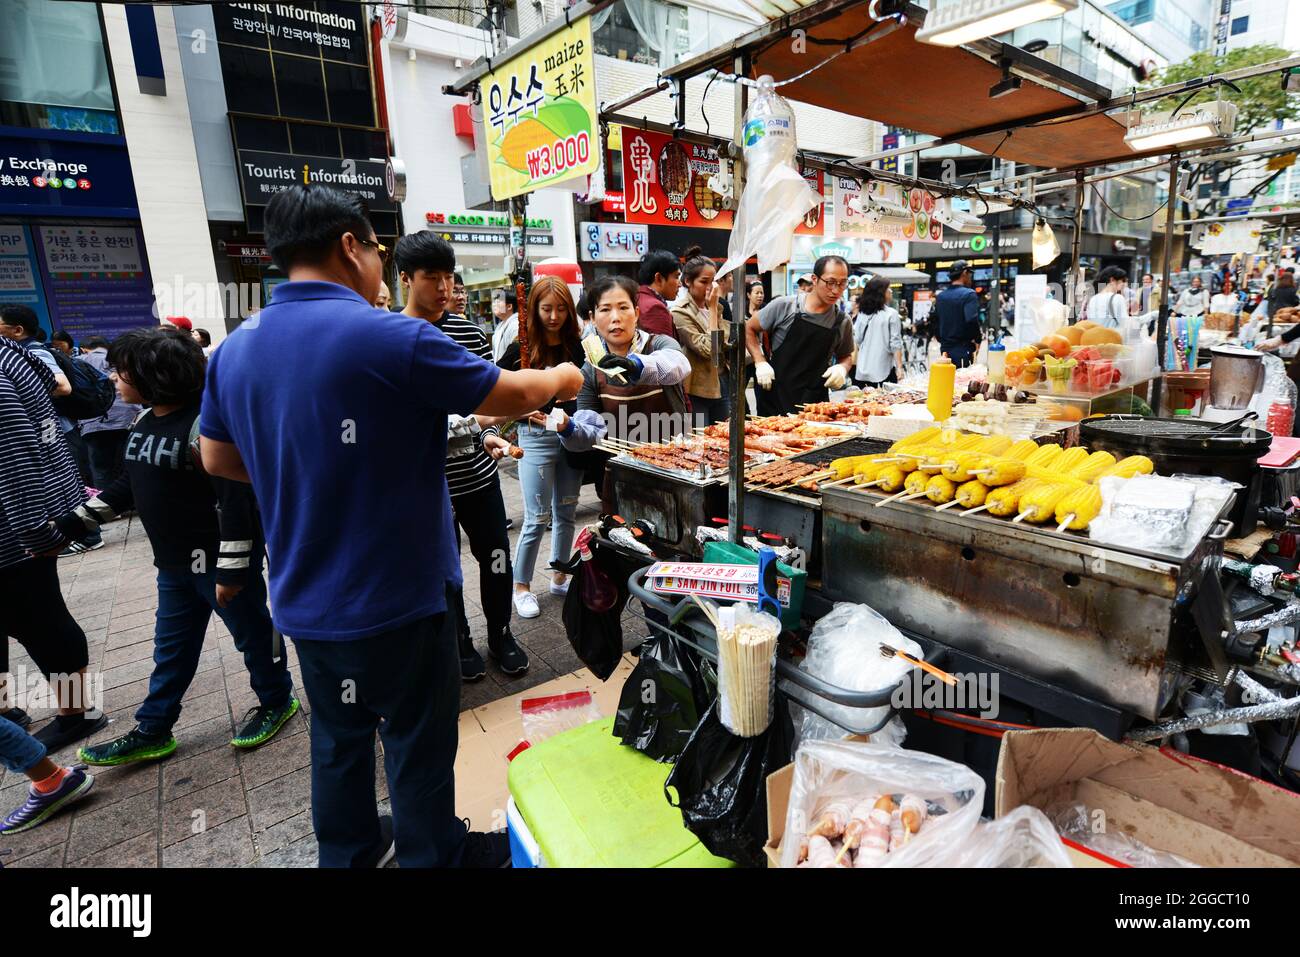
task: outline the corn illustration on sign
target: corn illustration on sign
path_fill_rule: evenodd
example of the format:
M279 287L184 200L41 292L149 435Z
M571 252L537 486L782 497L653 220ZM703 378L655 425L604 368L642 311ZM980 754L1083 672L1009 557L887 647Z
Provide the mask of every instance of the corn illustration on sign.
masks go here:
M599 167L600 156L590 18L584 18L487 74L480 84L492 195L498 201L592 173Z

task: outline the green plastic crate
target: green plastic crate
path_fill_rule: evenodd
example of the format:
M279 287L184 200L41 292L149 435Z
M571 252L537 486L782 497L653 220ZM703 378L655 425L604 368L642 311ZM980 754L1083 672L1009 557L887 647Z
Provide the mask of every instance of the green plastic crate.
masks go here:
M733 867L733 862L711 855L684 825L679 811L667 802L663 787L672 765L659 763L622 743L612 735L612 716L556 735L518 754L508 767L508 785L515 804L540 848L547 867Z
M806 585L807 575L805 571L795 569L783 563L777 562L778 578L788 578L790 582L790 602L788 607L783 605L780 618L783 627L787 630L795 630L799 627ZM758 554L746 546L728 542L710 541L705 544L703 560L704 564L737 564L758 565Z

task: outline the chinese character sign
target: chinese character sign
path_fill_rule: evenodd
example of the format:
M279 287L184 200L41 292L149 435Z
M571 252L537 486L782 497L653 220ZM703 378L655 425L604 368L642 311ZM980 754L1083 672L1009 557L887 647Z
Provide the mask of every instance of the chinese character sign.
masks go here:
M731 229L734 215L727 206L725 197L714 191L712 185L719 174L721 163L716 151L709 147L680 141L668 135L627 127L621 132L625 199L624 218L630 223Z
M590 20L585 18L485 75L481 85L492 195L498 201L525 194L544 186L590 174L599 167L600 157Z

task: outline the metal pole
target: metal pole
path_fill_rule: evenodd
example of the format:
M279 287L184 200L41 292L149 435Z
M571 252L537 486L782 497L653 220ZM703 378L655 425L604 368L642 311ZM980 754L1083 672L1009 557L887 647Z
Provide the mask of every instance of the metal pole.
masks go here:
M1174 229L1175 209L1177 202L1178 170L1179 158L1176 152L1171 158L1169 164L1168 199L1166 206L1166 217L1164 243L1162 258L1163 288L1157 322L1157 354L1158 368L1164 369L1165 356L1172 297L1172 248L1174 240ZM1158 417L1161 405L1163 374L1153 381L1152 407ZM1189 357L1194 367L1195 357Z
M1281 264L1288 236L1288 227L1284 223L1280 228L1277 259L1277 264L1273 271L1275 278L1281 271ZM1271 338L1273 334L1273 328L1274 318L1270 307L1268 314L1267 333L1266 338Z
M1082 271L1079 265L1083 220L1085 190L1084 183L1084 173L1080 170L1076 175L1075 214L1073 228L1070 269L1066 295L1072 322L1078 320L1079 312L1078 294Z
M991 342L1000 338L1001 330L1000 287L1000 266L1001 212L995 214L995 221L993 230L992 259L989 307L989 328L986 332L986 339ZM1000 163L995 156L992 161L991 178L997 178Z
M745 267L744 262L738 267L739 279L733 281L732 303L731 396L732 403L729 428L730 469L728 487L728 525L730 541L739 545L743 539L744 509L744 425L747 413L745 389L746 379L746 348L745 325L746 320ZM733 194L738 200L744 188L746 170L740 147L748 96L746 84L736 83L734 103L734 161ZM748 71L748 57L738 56L735 61L735 73L743 77Z

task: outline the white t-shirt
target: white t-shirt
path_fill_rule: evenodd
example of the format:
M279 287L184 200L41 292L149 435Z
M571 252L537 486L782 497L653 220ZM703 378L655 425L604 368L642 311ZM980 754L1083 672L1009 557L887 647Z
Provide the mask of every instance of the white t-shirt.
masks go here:
M1122 293L1101 292L1093 296L1088 303L1087 312L1087 319L1097 325L1110 328L1119 328L1121 321L1128 316L1127 302Z

